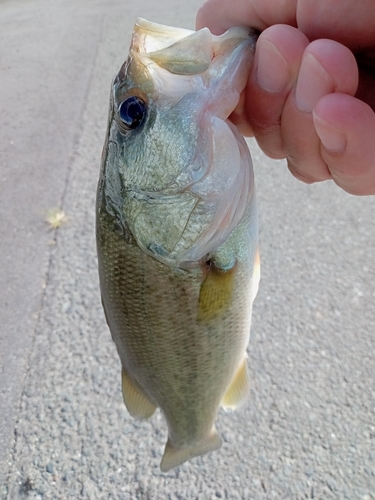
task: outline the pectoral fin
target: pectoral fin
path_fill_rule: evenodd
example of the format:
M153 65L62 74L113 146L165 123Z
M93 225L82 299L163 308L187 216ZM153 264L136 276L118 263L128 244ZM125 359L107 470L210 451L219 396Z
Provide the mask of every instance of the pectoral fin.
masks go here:
M234 409L241 405L248 397L250 390L250 381L248 371L247 369L246 356L245 356L238 369L233 379L222 400L221 405L224 409Z
M198 320L209 320L217 316L231 306L234 284L234 280L236 269L236 264L228 270L221 270L212 265L209 269L207 274L200 288L199 301Z
M123 367L122 370L122 390L124 402L127 409L131 416L135 418L144 420L150 418L156 410L156 406L145 396L141 390L130 378L127 374Z
M169 439L166 444L163 457L160 466L161 472L166 472L195 457L200 456L215 450L221 447L222 441L215 428L214 427L208 437L198 442L194 442L191 446L176 447L172 445Z

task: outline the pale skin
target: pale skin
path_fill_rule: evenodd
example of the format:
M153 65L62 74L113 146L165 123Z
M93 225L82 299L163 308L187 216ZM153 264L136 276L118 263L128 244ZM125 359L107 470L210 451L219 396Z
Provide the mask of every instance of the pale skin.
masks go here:
M347 192L356 195L375 195L375 0L241 0L208 0L197 13L197 29L207 26L215 34L221 34L232 26L249 26L261 31L257 44L254 62L249 76L248 83L237 108L231 117L244 135L254 136L265 153L272 158L286 158L290 170L295 177L308 183L331 179Z

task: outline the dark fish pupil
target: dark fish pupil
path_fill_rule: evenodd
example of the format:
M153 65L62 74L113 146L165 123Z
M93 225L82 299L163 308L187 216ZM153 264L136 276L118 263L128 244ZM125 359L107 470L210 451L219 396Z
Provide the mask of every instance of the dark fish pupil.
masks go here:
M140 98L136 96L131 96L124 100L119 107L119 116L121 120L125 125L128 129L134 129L138 127L141 123L145 114L146 110L146 105L144 101Z

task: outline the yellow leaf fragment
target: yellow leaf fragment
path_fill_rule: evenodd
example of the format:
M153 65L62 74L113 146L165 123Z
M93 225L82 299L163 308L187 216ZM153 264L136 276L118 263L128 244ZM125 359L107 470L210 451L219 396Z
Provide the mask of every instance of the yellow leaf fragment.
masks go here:
M67 219L67 218L63 210L62 210L58 208L55 208L48 211L47 216L45 220L49 224L50 228L54 229L59 227L68 220Z

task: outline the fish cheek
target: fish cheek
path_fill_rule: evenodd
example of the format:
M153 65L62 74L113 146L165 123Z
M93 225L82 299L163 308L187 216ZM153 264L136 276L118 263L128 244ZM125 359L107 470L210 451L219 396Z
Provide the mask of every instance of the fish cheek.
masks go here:
M201 286L199 296L199 302L197 318L198 321L210 321L226 311L231 306L232 302L235 278L237 267L237 262L229 270L223 270L215 266L214 262L210 261L208 263L208 268L206 276Z

